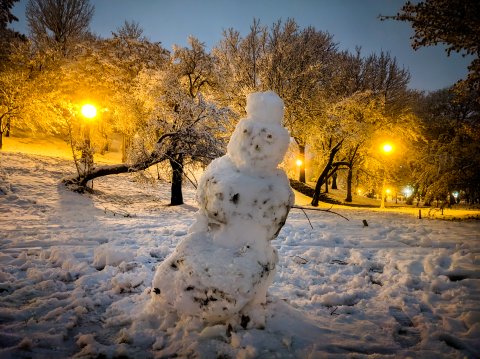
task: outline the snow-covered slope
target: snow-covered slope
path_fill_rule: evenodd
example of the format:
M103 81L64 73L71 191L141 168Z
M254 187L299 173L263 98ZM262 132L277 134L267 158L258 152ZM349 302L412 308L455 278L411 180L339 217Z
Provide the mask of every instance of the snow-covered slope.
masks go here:
M0 187L5 194L0 197L0 358L120 357L165 357L169 356L294 358L341 357L377 357L472 358L480 356L480 221L419 220L411 215L372 211L367 209L337 210L351 221L324 212L308 212L313 230L301 210L292 210L283 229L273 243L279 254L276 276L268 292L266 328L232 331L221 325L198 330L198 323L165 318L160 322L149 311L151 285L155 268L171 253L192 224L196 207L193 187L185 190L186 206L168 207L169 183L158 183L153 186L136 181L135 175L114 176L95 180L95 194L81 195L70 192L59 184L60 178L74 169L67 160L17 153L0 153ZM362 219L368 220L369 227L363 227Z

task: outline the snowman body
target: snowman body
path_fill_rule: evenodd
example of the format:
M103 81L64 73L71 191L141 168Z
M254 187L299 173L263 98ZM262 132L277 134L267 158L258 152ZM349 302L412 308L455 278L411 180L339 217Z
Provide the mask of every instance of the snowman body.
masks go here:
M286 220L289 210L293 204L294 197L285 172L277 167L282 160L289 145L289 133L282 127L283 111L283 101L273 92L251 94L247 99L247 117L238 123L228 145L227 154L215 160L208 166L199 183L197 194L199 210L187 236L158 268L153 281L153 300L159 303L161 307L175 310L178 314L199 317L208 324L227 322L234 324L242 322L242 326L262 326L264 322L263 306L266 300L267 287L272 283L278 258L276 251L271 245L271 240L275 239Z

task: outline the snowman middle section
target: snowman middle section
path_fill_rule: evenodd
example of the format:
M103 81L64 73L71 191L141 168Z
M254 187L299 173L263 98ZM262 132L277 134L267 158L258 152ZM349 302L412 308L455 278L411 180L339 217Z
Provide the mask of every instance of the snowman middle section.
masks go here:
M258 245L258 251L275 238L285 222L291 204L292 196L285 173L277 169L272 170L267 176L253 173L246 173L237 168L229 156L224 156L212 162L200 181L197 193L197 200L201 208L197 216L199 226L204 226L203 230L210 232L215 242L222 246L233 247L248 244L253 246ZM198 230L194 226L192 230Z

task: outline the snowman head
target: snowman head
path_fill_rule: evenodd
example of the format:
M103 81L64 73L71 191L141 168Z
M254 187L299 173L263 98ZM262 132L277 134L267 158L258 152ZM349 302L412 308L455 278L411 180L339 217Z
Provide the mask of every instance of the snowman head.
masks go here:
M288 148L290 138L288 132L282 125L284 110L284 105L282 99L272 91L253 93L248 95L246 108L247 114L247 118L243 119L238 123L227 147L227 153L238 168L243 171L261 174L265 174L276 169L278 165L282 160Z

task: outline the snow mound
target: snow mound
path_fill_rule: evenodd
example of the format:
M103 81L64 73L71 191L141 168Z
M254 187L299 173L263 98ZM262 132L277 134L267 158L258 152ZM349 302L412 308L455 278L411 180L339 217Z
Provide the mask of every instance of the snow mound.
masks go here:
M94 252L94 256L93 265L96 269L100 270L107 266L117 266L123 262L131 261L134 257L134 253L132 253L130 249L120 247L109 244L103 244L96 248Z

